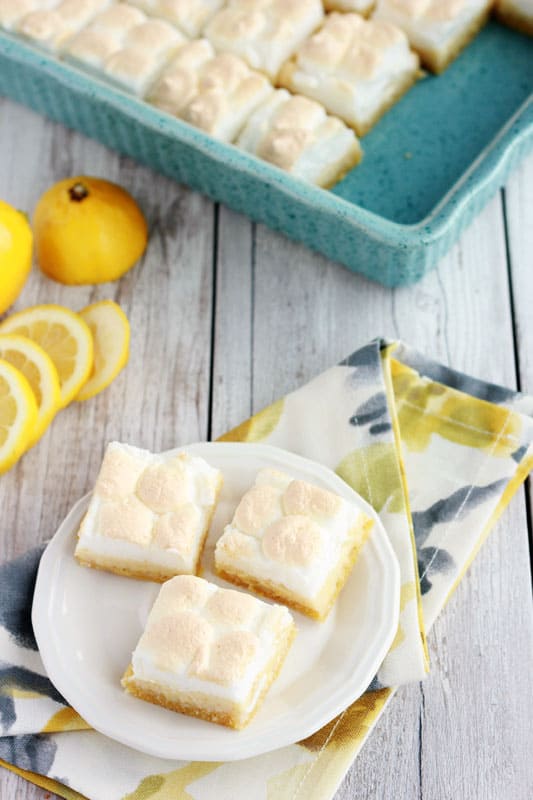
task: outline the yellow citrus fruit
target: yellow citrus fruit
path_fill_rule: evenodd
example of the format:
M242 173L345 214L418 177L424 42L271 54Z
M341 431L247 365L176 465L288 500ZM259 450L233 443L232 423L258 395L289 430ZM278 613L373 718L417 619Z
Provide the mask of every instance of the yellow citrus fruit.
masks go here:
M147 241L147 223L139 207L130 194L120 187L106 180L82 176L59 181L45 192L39 200L34 214L33 223L37 260L39 266L46 275L64 284L92 284L116 280L131 268L144 252Z
M61 406L61 393L58 373L51 359L41 347L31 340L24 337L12 334L0 334L0 358L8 362L22 373L27 380L32 390L36 400L38 412L36 422L28 446L35 444L44 432Z
M108 386L127 363L129 355L130 329L128 319L119 305L109 299L88 306L78 313L90 328L94 341L94 363L92 372L87 382L83 385L75 399L79 401L87 400L100 392Z
M4 472L12 466L24 452L30 440L38 415L36 400L29 384L25 377L14 367L6 361L0 359L0 473Z
M50 357L58 373L61 389L61 407L67 405L77 394L90 375L93 364L93 339L89 326L75 313L58 305L39 305L11 315L0 326L0 333L10 333L26 337L37 343Z
M0 199L0 314L4 312L15 300L20 293L31 269L33 239L31 229L25 215Z

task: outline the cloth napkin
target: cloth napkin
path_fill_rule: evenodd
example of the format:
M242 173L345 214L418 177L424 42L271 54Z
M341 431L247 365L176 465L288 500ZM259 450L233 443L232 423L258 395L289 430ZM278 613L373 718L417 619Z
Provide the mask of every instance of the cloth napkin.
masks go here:
M329 800L399 684L422 679L429 668L425 635L470 564L482 542L533 465L533 398L465 376L426 358L403 343L375 340L298 390L270 406L221 438L227 441L267 442L327 464L374 506L385 526L401 567L401 615L395 642L368 691L333 721L306 740L265 755L231 763L173 762L139 754L91 730L53 687L40 660L30 622L31 600L42 547L0 567L0 764L65 798L100 800L263 800Z

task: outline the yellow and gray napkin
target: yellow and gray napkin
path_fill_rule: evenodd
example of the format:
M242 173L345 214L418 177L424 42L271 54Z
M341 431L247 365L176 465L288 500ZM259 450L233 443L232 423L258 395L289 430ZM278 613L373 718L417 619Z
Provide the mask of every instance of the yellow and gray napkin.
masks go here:
M368 692L323 729L302 742L239 763L173 762L139 754L89 729L61 697L46 676L31 629L30 616L33 585L41 552L40 548L0 567L0 764L66 798L104 800L246 800L250 797L281 800L329 800L398 685L422 679L429 668L425 635L464 574L482 542L533 465L533 398L464 375L427 359L403 343L374 340L342 362L224 435L223 440L270 443L326 464L372 504L383 521L400 564L402 578L400 623L393 645Z

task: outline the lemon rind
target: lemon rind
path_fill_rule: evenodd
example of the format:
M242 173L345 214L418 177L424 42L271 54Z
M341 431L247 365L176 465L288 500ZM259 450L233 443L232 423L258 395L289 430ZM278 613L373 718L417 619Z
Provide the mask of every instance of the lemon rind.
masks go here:
M34 430L29 443L30 447L37 443L43 435L61 407L61 393L59 377L53 361L43 348L33 340L18 334L0 333L0 358L6 360L3 347L4 343L19 352L34 363L41 377L42 402L37 404L38 414ZM28 381L31 389L31 383Z
M83 402L95 396L108 387L120 372L126 365L129 359L130 337L130 326L128 318L121 307L115 302L111 300L103 300L89 305L82 309L79 314L83 319L82 315L95 309L107 308L111 310L120 324L121 330L124 335L121 349L119 355L114 364L112 369L107 370L105 378L98 381L95 380L96 376L91 376L75 397L76 402Z
M6 442L0 449L0 474L4 473L14 465L27 449L34 427L37 416L37 405L34 394L28 381L22 373L5 360L0 359L0 374L8 382L11 394L15 399L17 406L17 416L13 425L18 427L14 434L10 433Z
M55 304L48 304L34 306L12 314L0 326L0 333L16 333L16 324L24 320L25 324L29 324L40 315L45 322L48 315L56 314L71 321L80 335L75 337L79 346L80 342L84 345L82 351L78 346L78 353L76 357L76 368L72 376L66 381L61 384L61 408L67 406L75 397L83 385L87 382L92 368L94 355L93 337L89 328L82 318L77 314L69 309Z

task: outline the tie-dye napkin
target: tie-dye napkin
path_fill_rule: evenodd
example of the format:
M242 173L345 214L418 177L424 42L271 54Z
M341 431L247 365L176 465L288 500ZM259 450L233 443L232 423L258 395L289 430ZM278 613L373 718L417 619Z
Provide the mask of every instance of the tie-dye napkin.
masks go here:
M402 343L375 341L222 437L226 441L261 441L280 446L328 465L372 504L382 519L400 563L402 577L400 625L391 649L367 693L316 734L291 746L238 763L175 762L144 756L93 732L65 702L46 677L30 625L32 591L41 548L0 567L0 758L4 766L63 797L96 800L268 800L329 800L398 685L423 678L429 667L425 635L504 508L533 465L533 399L468 377L429 360Z

